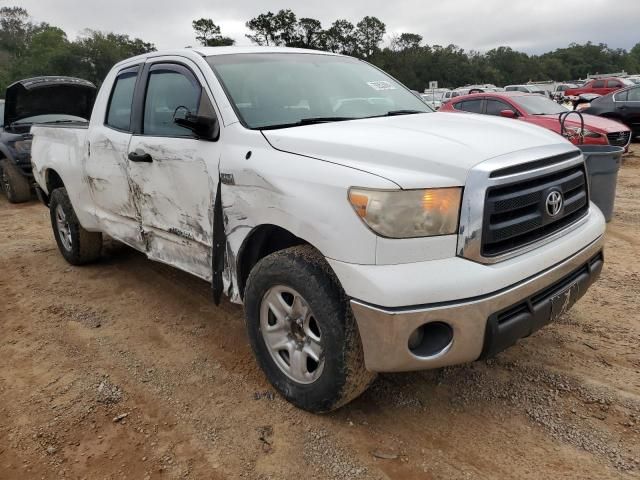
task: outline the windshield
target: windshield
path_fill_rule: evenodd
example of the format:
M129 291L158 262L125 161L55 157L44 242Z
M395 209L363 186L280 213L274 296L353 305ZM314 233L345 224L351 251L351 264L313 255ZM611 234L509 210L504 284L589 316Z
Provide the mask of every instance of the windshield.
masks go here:
M528 113L534 115L557 114L568 111L567 108L551 100L546 97L535 94L525 95L512 98Z
M629 79L624 78L626 79L621 79L621 81L624 85L631 86L636 84L631 80Z
M30 117L21 118L20 120L13 123L14 124L23 124L44 123L65 122L63 123L72 122L86 122L87 120L83 118L77 116L62 114L44 114Z
M434 111L403 86L373 66L350 57L316 54L272 53L259 53L209 56L207 60L222 83L230 100L244 124L253 129L282 127L313 120L320 121L347 120L401 113L425 113Z

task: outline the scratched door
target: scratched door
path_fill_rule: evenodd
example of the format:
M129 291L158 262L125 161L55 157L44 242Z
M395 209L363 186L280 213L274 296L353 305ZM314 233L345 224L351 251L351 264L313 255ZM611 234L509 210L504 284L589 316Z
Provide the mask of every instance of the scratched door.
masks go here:
M138 205L141 213L147 253L150 258L175 266L207 280L211 279L212 265L211 261L213 222L213 210L218 178L219 143L196 139L191 132L172 121L177 111L185 109L193 113L215 115L206 93L201 88L198 78L185 66L158 63L150 66L145 96L142 134L132 136L129 148L130 174L139 191Z
M129 175L128 149L131 138L131 117L133 96L136 79L139 71L138 66L121 70L116 77L110 97L104 124L95 124L89 129L88 148L83 167L89 190L96 208L96 216L103 232L138 249L144 248L140 228L141 220Z

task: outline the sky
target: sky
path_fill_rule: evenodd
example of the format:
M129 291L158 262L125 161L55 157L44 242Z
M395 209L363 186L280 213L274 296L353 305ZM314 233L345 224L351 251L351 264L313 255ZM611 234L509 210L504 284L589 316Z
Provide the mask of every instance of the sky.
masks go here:
M346 18L354 24L366 15L376 16L387 25L387 35L406 32L422 34L425 43L432 45L455 44L467 50L485 51L503 45L529 53L543 53L576 42L607 43L610 47L629 49L640 41L640 0L493 0L324 0L318 1L272 0L47 0L0 0L2 6L20 6L27 9L35 21L45 21L66 31L71 39L87 28L126 34L154 43L158 49L177 48L196 44L191 24L192 20L203 17L212 19L222 27L222 33L235 39L238 45L249 45L245 22L261 13L291 8L298 17L311 17L320 20L326 29L336 18Z

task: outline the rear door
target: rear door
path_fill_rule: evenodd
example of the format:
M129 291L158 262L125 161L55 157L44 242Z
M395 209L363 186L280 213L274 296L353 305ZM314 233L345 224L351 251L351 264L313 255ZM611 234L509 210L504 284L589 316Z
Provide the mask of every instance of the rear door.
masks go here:
M606 93L610 93L614 91L618 90L624 87L624 85L619 80L615 79L609 79L611 80L607 80L606 87Z
M127 155L132 133L131 115L134 92L141 66L134 66L119 71L114 81L110 94L104 119L97 124L92 123L88 132L89 146L84 165L84 175L88 182L89 190L96 208L96 215L103 231L113 237L138 249L143 249L144 242L141 232L136 193L129 182L129 165Z
M188 112L218 118L204 78L196 66L186 59L168 57L148 63L144 69L141 86L136 93L137 126L128 148L129 166L132 182L140 192L139 208L147 244L147 255L152 259L170 264L207 280L211 280L212 258L213 210L218 181L218 171L221 143L197 139L191 131L176 124L173 119Z
M602 95L609 93L609 91L606 87L605 80L596 80L588 84L586 89L584 93L592 93Z
M631 129L634 136L640 136L640 86L614 94L614 99L616 112L627 126L628 125Z

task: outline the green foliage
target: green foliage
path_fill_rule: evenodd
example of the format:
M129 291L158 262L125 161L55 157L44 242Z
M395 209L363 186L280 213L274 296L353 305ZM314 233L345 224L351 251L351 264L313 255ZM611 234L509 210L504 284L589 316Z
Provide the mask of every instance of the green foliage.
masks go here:
M196 39L204 46L231 46L236 42L231 38L222 36L220 27L214 23L212 19L201 18L192 22L192 26L196 34Z
M640 73L640 42L630 50L612 49L604 44L573 44L542 55L528 55L505 46L493 49L483 54L475 51L466 51L454 45L444 46L423 44L423 36L409 32L392 35L388 46L382 48L387 26L376 17L366 16L355 25L346 19L337 19L326 30L316 18L298 18L291 9L263 13L245 23L251 33L246 37L258 45L272 45L319 49L363 58L387 71L411 88L421 90L432 80L437 80L441 86L455 87L475 83L492 83L500 85L546 80L566 80L583 78L588 74L619 72L623 70L632 73ZM85 78L99 85L115 63L129 57L155 50L154 45L126 35L88 30L72 42L61 29L44 23L34 23L25 9L20 7L1 7L0 12L0 95L11 82L23 78L40 75L67 75ZM191 22L197 41L204 46L234 45L234 39L221 35L221 29L212 19L201 18Z
M7 86L14 81L32 76L47 75L64 75L75 76L87 79L99 85L114 64L129 57L155 50L154 46L138 38L133 39L126 35L86 30L76 41L69 41L64 31L44 23L33 23L25 9L17 7L2 7L0 11L0 97Z
M345 19L337 19L325 31L319 21L311 18L302 18L296 21L296 15L290 10L282 10L275 14L269 11L250 20L245 25L253 32L246 37L259 45L276 45L319 49L364 58L390 73L411 88L421 90L432 80L437 80L441 86L455 87L467 84L493 83L499 85L523 83L530 81L556 80L560 81L582 78L589 74L619 72L623 70L632 73L640 72L640 42L628 52L622 49L611 49L603 44L596 45L589 42L583 45L574 44L542 55L528 55L506 46L495 48L483 54L473 51L466 52L457 46L423 45L423 36L413 33L392 34L388 47L381 48L386 30L385 24L375 17L367 16L355 25Z

